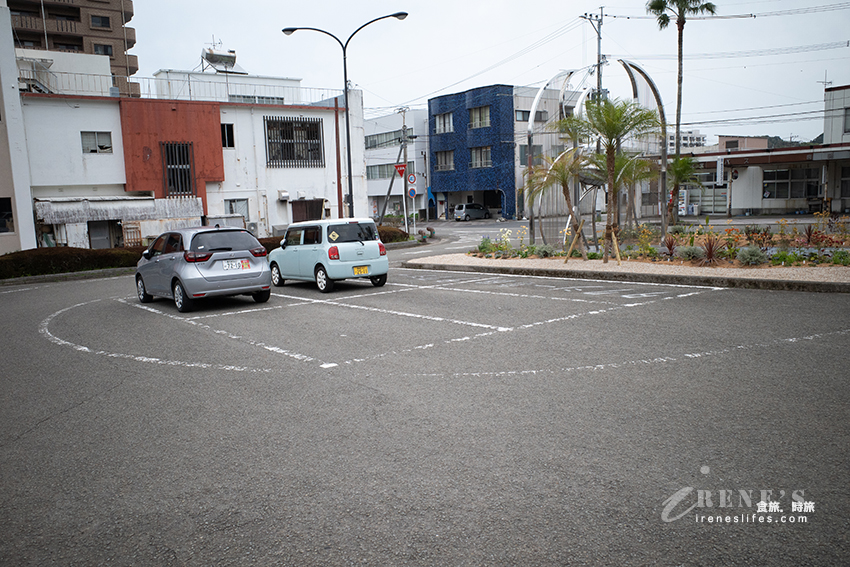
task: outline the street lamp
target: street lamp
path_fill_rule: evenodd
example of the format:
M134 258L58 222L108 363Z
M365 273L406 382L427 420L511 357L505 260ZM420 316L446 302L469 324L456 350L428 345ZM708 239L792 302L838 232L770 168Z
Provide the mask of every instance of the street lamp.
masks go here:
M344 43L337 37L329 32L321 29L310 27L287 27L281 31L286 35L290 35L296 31L301 30L310 30L319 32L328 35L337 41L342 48L343 56L344 84L344 102L346 110L345 116L346 126L346 134L348 170L348 183L349 217L354 217L353 200L353 189L350 126L350 110L348 98L347 55L347 47L352 38L361 30L367 26L377 21L384 19L393 17L400 20L404 20L408 14L407 12L399 12L376 18L362 25L353 32Z

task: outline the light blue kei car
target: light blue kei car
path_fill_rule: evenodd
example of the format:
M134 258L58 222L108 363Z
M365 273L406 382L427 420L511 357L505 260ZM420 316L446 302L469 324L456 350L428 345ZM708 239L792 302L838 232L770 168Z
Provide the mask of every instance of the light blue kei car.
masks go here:
M276 286L283 286L286 279L305 281L315 281L320 291L326 293L333 290L334 282L352 278L369 278L373 286L380 287L386 283L388 270L388 260L385 246L380 240L376 224L372 219L364 218L308 221L293 223L287 229L280 247L270 251L269 258L272 283Z

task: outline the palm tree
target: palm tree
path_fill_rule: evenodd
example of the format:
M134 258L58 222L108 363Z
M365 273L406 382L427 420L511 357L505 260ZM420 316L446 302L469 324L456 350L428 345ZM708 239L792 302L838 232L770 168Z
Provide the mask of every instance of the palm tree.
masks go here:
M697 161L691 156L676 157L669 163L667 172L668 176L667 178L668 184L672 186L671 198L668 204L667 214L671 225L676 223L678 219L678 197L681 185L694 184L702 186L701 182L697 173Z
M636 101L630 100L625 101L605 99L599 102L588 101L585 106L585 118L570 116L561 121L564 130L577 132L581 137L598 137L605 156L605 170L607 174L607 188L609 204L607 208L607 219L605 231L605 243L603 255L603 261L607 263L612 246L615 223L614 214L619 186L616 182L616 158L623 140L629 136L638 137L656 133L659 123L657 112L641 107Z
M646 6L647 12L656 16L659 29L665 29L671 21L671 15L675 16L678 33L678 65L677 88L677 100L675 138L675 158L680 157L680 139L683 73L683 32L687 16L706 13L714 15L717 11L714 3L697 0L650 0ZM668 140L664 140L665 145Z
M584 161L577 147L565 151L555 158L544 158L548 167L540 167L530 170L530 176L524 188L532 202L551 187L560 187L568 209L573 213L573 207L570 192L570 186L580 175ZM579 228L580 224L577 214L571 214L571 227L574 234L580 234ZM578 245L583 259L587 261L587 254L583 236L579 236Z
M619 152L615 158L615 172L614 181L617 193L622 188L633 188L635 184L652 178L657 174L652 169L652 163L638 154ZM601 154L594 154L587 159L588 167L585 171L585 175L591 179L597 180L603 185L607 179L607 157ZM616 199L613 204L615 221L614 234L619 235L619 199ZM633 208L633 195L629 195L630 204ZM628 222L628 210L627 212L627 224Z

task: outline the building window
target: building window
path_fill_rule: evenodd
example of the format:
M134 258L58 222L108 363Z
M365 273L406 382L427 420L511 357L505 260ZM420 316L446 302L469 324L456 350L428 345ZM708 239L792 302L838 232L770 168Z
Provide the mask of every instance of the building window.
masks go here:
M470 109L470 128L481 128L490 126L490 106L483 106Z
M725 143L725 149L729 150L734 149L738 149L739 147L739 141L737 140L727 140Z
M850 198L850 166L841 166L840 190L840 194L841 198Z
M450 133L454 131L453 126L453 113L443 113L435 116L435 133L437 134Z
M84 154L97 153L112 153L111 132L81 132L82 150Z
M471 148L471 155L472 159L471 164L471 168L481 168L492 167L491 154L491 149L491 146Z
M396 131L366 136L365 139L365 149L371 149L389 146L394 146L400 144L403 134L402 130L396 130Z
M850 133L850 108L845 108L844 117L844 133Z
M322 133L322 119L316 118L292 118L270 117L264 117L266 134L267 167L278 168L325 167Z
M194 187L193 162L194 160L192 143L161 142L162 161L164 166L164 188L166 196L187 196L195 194Z
M790 171L786 169L782 170L765 170L763 176L763 197L767 199L788 199L790 194Z
M12 206L12 201L10 197L0 198L0 233L11 232L15 232L14 224L14 220Z
M111 28L110 22L110 18L108 16L92 15L91 18L91 28Z
M530 117L530 111L522 110L516 110L516 121L521 122L528 122ZM535 122L546 122L548 119L548 112L544 110L536 111L535 116Z
M437 151L436 154L436 171L449 171L454 170L454 151Z
M83 50L82 45L64 43L58 42L54 42L54 47L56 50L68 52L82 52Z
M221 124L222 148L235 148L234 131L233 124Z
M542 156L543 150L543 145L533 145L533 166L541 165L543 162ZM528 144L519 146L520 154L520 166L528 166Z
M378 165L371 165L367 166L367 180L380 179L389 179L394 175L398 175L394 164L380 164ZM408 173L413 172L414 168L414 162L408 162L405 172Z
M112 45L98 44L93 45L94 54L101 55L105 55L111 57L113 56L113 49Z
M245 221L249 221L249 203L248 199L233 199L224 201L225 209L225 214L240 214Z
M791 169L790 198L794 199L803 198L813 198L818 197L820 192L819 173L819 169L815 168L805 168L801 169Z

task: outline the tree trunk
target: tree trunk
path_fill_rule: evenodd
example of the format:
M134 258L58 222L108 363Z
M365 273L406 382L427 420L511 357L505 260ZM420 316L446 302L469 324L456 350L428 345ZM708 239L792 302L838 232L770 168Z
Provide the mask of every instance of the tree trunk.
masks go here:
M583 235L580 231L580 223L579 214L576 214L577 208L574 211L571 200L569 185L567 184L562 185L562 190L568 209L574 214L571 214L572 221L571 222L573 235L578 238L577 243L583 260L587 261L587 253ZM569 260L568 256L565 262Z

